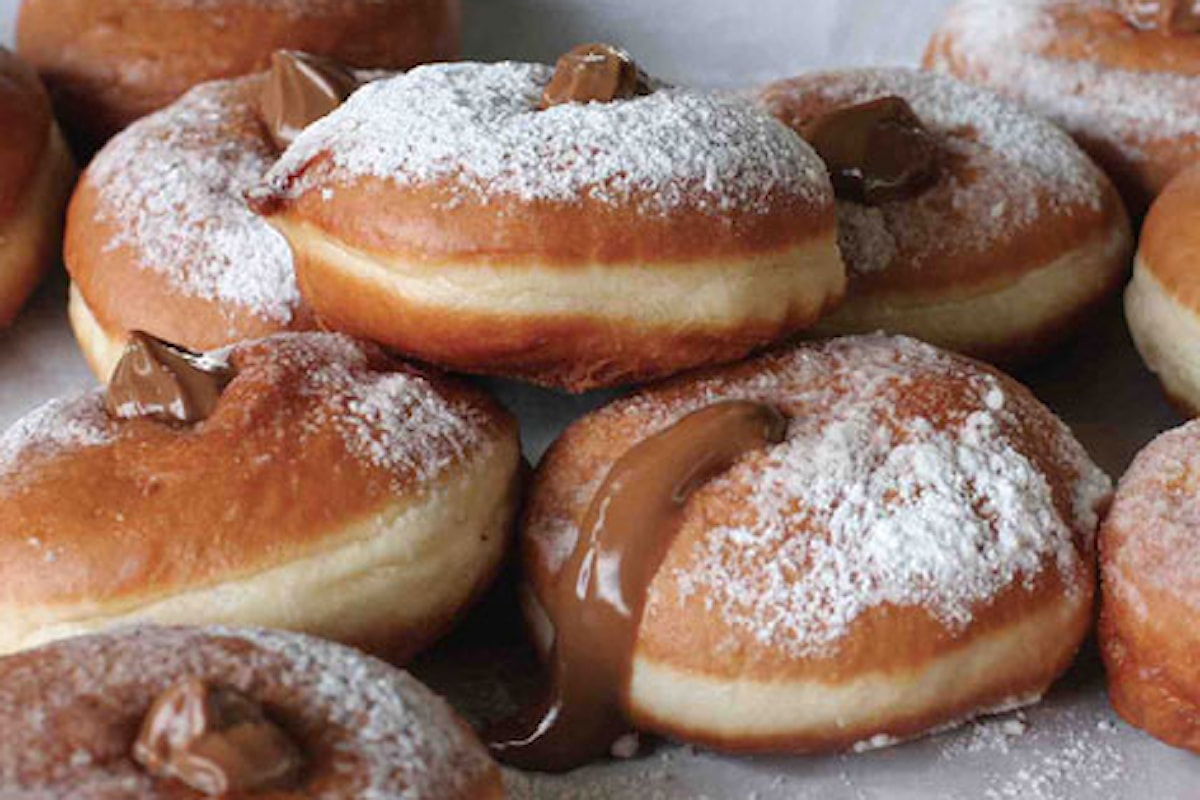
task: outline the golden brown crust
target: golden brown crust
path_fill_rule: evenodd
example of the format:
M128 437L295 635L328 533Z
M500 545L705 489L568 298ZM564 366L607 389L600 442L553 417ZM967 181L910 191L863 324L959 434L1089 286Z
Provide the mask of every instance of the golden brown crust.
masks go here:
M409 560L429 550L427 568L461 569L463 599L477 595L495 570L510 514L515 502L517 453L515 421L481 391L389 359L376 349L332 335L295 334L238 345L231 356L239 371L209 419L184 429L148 420L114 421L104 413L98 393L33 413L4 436L0 502L0 607L23 618L30 628L92 615L118 617L132 609L228 583L237 584L348 546L356 560L355 542L377 540L376 559L385 557L383 541L437 513L437 490L467 482L490 487L480 493L467 486L461 490L483 508L464 513L464 530L479 524L467 549L452 535L410 547ZM356 631L348 609L340 638L407 655L447 626L462 608L433 610L412 632L370 622ZM348 596L359 573L351 571L341 591ZM64 619L46 618L47 609L63 609ZM221 610L238 601L216 597ZM299 617L293 627L308 628Z
M1165 433L1140 452L1119 485L1112 507L1101 529L1099 541L1102 588L1100 643L1107 670L1110 697L1116 709L1126 720L1167 743L1200 753L1200 635L1200 577L1194 568L1200 545L1196 522L1200 466L1196 461L1197 424L1193 422Z
M1138 244L1139 267L1152 273L1162 287L1167 290L1173 299L1188 309L1200 312L1200 198L1200 165L1185 171L1172 181L1155 201L1145 219Z
M788 439L862 394L892 408L880 423L882 440L924 442L923 423L907 430L902 420L922 420L949 431L979 401L979 380L994 388L983 392L1013 415L1000 434L1052 486L1049 513L1067 522L1075 566L1055 561L1053 546L1041 553L1037 575L1011 583L972 603L967 627L948 626L933 606L899 602L865 606L847 622L833 608L821 613L840 632L825 647L821 625L790 604L814 591L812 602L856 605L855 593L879 578L867 572L827 596L821 573L807 579L798 541L822 542L835 535L820 522L790 516L787 523L753 522L775 519L762 503L766 492L789 498L807 478L780 469L771 452L749 456L726 476L699 490L684 505L679 531L651 585L637 646L631 716L651 729L737 751L837 749L882 732L866 723L810 729L807 715L819 716L839 691L850 692L857 682L920 683L926 671L961 657L961 680L973 687L957 697L948 684L935 699L908 710L900 699L882 731L901 738L1006 702L1020 702L1040 693L1070 662L1091 621L1093 509L1107 485L1063 426L1023 388L1004 376L961 359L949 359L950 368L921 366L924 350L898 344L895 376L877 382L879 349L888 341L869 337L781 351L739 365L678 378L635 394L573 424L551 447L535 475L522 523L523 560L532 594L554 620L549 600L562 558L591 499L589 491L628 447L690 409L722 399L739 398L774 404L794 421ZM689 722L648 695L637 696L642 670L649 671L646 686L692 681L745 698L778 691L781 704L817 686L811 704L770 730L723 729ZM1048 646L1036 656L977 656L1016 631ZM832 457L818 445L807 455L815 462ZM773 525L801 526L781 535ZM713 575L737 584L726 591ZM880 536L895 535L885 518ZM842 510L871 519L871 510ZM855 702L869 703L870 685ZM830 576L840 568L823 559ZM905 547L925 548L918 537ZM903 393L885 388L894 379Z
M994 14L1004 15L1003 2L973 1L960 3L933 37L925 54L925 64L1027 101L1064 126L1108 173L1122 194L1132 216L1139 217L1166 183L1200 155L1200 133L1184 129L1200 94L1200 38L1189 35L1168 35L1158 30L1137 30L1124 18L1113 0L1038 0L1021 4L1021 25L1011 36L1007 30L985 39L1005 52L974 50L975 38L964 40L963 30L996 28ZM1176 82L1159 98L1155 82ZM1112 103L1124 103L1131 108L1112 110ZM1026 59L1026 64L1014 68L1014 59ZM1102 89L1096 81L1107 81Z
M382 342L427 361L466 371L508 376L576 392L658 378L691 366L729 362L810 324L841 294L814 288L811 304L800 300L780 319L715 320L709 325L678 326L653 320L612 319L601 313L530 314L499 308L492 313L414 301L373 279L354 273L301 250L296 263L299 284L324 326ZM653 267L648 267L642 277L653 280ZM696 273L703 274L704 266L696 265Z
M75 175L75 168L51 113L49 99L35 71L5 48L0 47L0 327L12 321L45 272L56 262L60 251L63 213Z
M284 198L269 211L291 224L312 226L330 238L357 249L436 267L440 262L499 269L515 263L564 270L595 265L641 263L648 264L746 258L774 253L825 235L834 225L833 208L819 192L807 197L780 193L770 199L768 214L756 209L709 211L691 208L655 216L637 211L647 199L634 194L617 205L585 196L572 203L523 202L517 198L483 197L463 193L452 178L414 187L402 187L372 176L346 181L325 177L321 156L294 177L310 185L296 197Z
M133 740L155 697L182 680L198 680L237 691L264 707L265 714L302 750L303 766L298 782L284 793L255 793L259 796L349 797L370 794L426 800L496 800L504 796L499 771L469 729L447 705L409 675L345 647L306 636L248 629L141 627L104 635L80 637L0 660L0 709L8 723L0 746L0 794L56 800L82 796L137 797L149 800L183 800L200 796L179 782L150 776L131 756Z
M5 48L0 47L0 224L11 216L32 183L43 160L43 153L48 148L53 120L48 97L33 68Z
M459 45L460 12L458 0L393 0L365 3L354 0L288 0L282 3L264 3L259 0L222 0L218 2L165 2L158 0L32 0L22 4L17 33L19 51L34 64L48 83L66 127L84 150L91 150L137 118L169 104L190 87L209 80L232 77L266 69L271 52L282 47L331 56L354 66L404 69L423 62L457 57Z

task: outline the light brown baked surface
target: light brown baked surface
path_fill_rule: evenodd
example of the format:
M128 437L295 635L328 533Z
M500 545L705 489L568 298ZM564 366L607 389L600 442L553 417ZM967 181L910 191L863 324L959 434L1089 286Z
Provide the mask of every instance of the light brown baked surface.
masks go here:
M75 168L52 115L48 96L35 71L7 49L0 47L0 327L11 322L46 271L57 261L61 242L63 212L75 177Z
M1155 201L1146 217L1138 243L1138 258L1140 267L1151 273L1176 302L1191 311L1200 311L1200 164L1185 171L1169 184Z
M68 132L82 149L90 151L137 118L170 103L190 87L209 80L239 76L267 68L272 51L285 47L331 56L354 66L404 69L423 62L456 58L459 49L460 11L458 0L286 0L270 4L255 0L221 0L217 2L162 0L32 0L23 3L17 29L18 49L45 77Z

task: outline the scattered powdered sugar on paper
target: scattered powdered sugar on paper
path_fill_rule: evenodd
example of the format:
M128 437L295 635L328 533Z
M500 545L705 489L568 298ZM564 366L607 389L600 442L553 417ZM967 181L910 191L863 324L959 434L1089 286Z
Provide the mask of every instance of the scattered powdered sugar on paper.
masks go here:
M434 477L483 441L485 416L467 402L452 402L417 371L381 371L370 368L369 345L340 334L280 334L272 337L279 368L305 376L299 391L322 398L336 409L334 420L351 451L370 463L393 472L415 473L423 481ZM311 424L322 425L325 419L311 420Z
M507 62L495 64L461 63L424 66L360 90L338 110L305 131L271 171L268 183L277 191L296 194L329 181L323 166L304 171L317 156L328 153L334 180L371 175L408 187L453 180L457 189L486 201L496 196L515 196L521 200L569 203L585 197L614 205L636 199L643 213L663 213L682 207L718 213L727 209L767 210L779 195L824 199L832 194L823 167L810 148L785 127L744 99L687 89L665 87L649 95L615 103L564 104L540 112L537 104L553 69L543 65Z
M300 302L290 250L284 238L248 208L243 193L257 185L276 156L264 135L244 79L201 84L172 105L140 121L113 139L92 163L86 176L100 195L98 219L116 229L106 248L128 247L137 253L141 267L167 277L179 291L195 297L238 305L265 319L286 324Z
M1059 35L1051 21L1054 8L1066 4L1098 11L1112 11L1113 0L966 0L952 10L939 34L952 39L953 58L967 66L973 76L1018 97L1037 111L1076 133L1082 133L1133 158L1144 159L1146 154L1130 151L1128 141L1145 142L1168 137L1193 136L1200 128L1200 77L1148 71L1134 72L1103 66L1094 54L1085 53L1077 62L1040 55ZM951 71L945 56L939 54L931 66L942 71Z
M20 468L21 459L29 455L53 457L57 452L104 445L113 440L112 423L104 408L102 391L97 390L72 398L51 400L20 418L0 436L0 472L7 473Z
M725 399L756 398L781 405L791 419L786 441L742 462L704 489L715 497L751 498L735 521L698 533L695 558L673 576L684 596L698 596L731 627L800 658L829 652L860 615L880 605L921 606L954 632L971 622L974 607L1007 587L1032 583L1048 564L1057 567L1069 586L1077 584L1084 564L1072 541L1077 536L1089 544L1111 484L1062 423L1024 393L1018 396L993 375L966 361L906 338L852 337L797 348L701 379L679 400L664 402L653 393L617 403L596 415L646 419L645 435L704 405ZM1019 432L1048 446L1066 471L1070 504L1061 514L1044 471L1017 445ZM578 536L555 520L542 520L531 535ZM541 542L543 556L561 551L560 543ZM936 422L922 414L933 409L942 416Z
M1113 790L1124 785L1128 777L1121 742L1114 737L1118 729L1110 720L1113 713L1106 703L1098 713L1058 707L982 719L971 723L956 736L948 737L940 749L939 761L971 765L964 768L980 773L975 796L991 800L1067 800L1084 795L1090 797L1118 796ZM983 765L997 762L1004 764L1000 771Z
M955 172L944 171L939 185L915 197L872 208L849 202L838 203L839 241L849 267L857 273L873 273L887 268L901 251L912 268L920 268L922 259L952 247L959 251L967 246L980 253L1038 224L1049 213L1062 213L1075 208L1100 210L1107 186L1100 172L1079 147L1058 128L991 91L971 86L949 77L903 68L820 71L768 87L761 96L764 103L785 117L806 97L817 96L834 105L853 105L893 94L904 98L940 142L946 162L956 163Z
M1159 436L1139 453L1121 481L1106 525L1111 532L1106 552L1105 575L1108 587L1144 614L1147 607L1141 596L1139 584L1166 591L1190 608L1200 611L1200 422L1193 421Z
M1028 726L1027 717L1023 711L1018 711L1012 714L992 717L985 717L969 723L963 733L944 746L941 752L941 759L952 760L969 754L988 753L1008 755L1014 741L1026 733Z
M462 792L492 767L486 753L461 728L444 702L406 673L344 646L300 634L217 628L129 628L110 634L74 638L47 648L55 656L40 668L9 668L0 695L0 711L6 720L17 721L16 742L0 750L0 795L7 789L21 790L24 775L41 773L38 798L79 796L53 790L70 786L72 772L83 770L99 792L124 782L128 791L122 797L148 796L152 780L128 759L85 748L72 753L67 763L36 764L48 739L58 739L56 716L103 705L87 696L108 684L119 696L144 697L148 691L186 677L218 676L255 695L264 686L283 697L298 730L311 731L340 763L320 764L320 771L347 770L350 782L363 781L352 796L372 800L443 797L448 788ZM104 725L129 712L119 707L103 712ZM112 747L84 734L79 741L84 748ZM344 797L344 792L327 790L310 796L326 798Z

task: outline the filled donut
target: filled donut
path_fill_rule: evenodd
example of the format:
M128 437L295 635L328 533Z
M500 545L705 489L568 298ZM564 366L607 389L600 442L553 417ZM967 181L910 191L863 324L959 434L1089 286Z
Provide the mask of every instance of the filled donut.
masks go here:
M1011 364L1047 351L1124 282L1132 247L1128 222L1120 199L1106 177L1069 138L1051 125L990 93L945 77L899 68L818 72L768 85L759 91L760 101L779 118L807 138L829 165L838 199L839 239L849 278L846 301L815 328L822 335L890 331L988 360Z
M392 360L374 347L334 334L281 334L208 355L194 354L140 333L132 338L107 389L52 402L27 415L0 438L0 652L14 651L66 636L142 621L170 624L241 624L292 629L343 641L401 661L423 647L455 621L492 578L505 550L518 493L520 457L515 422L482 392Z
M577 421L554 444L537 469L524 515L522 537L528 617L555 679L549 701L535 715L503 724L492 742L501 758L537 769L566 769L603 754L631 727L735 752L806 752L888 745L986 712L1034 702L1069 664L1091 623L1094 579L1093 536L1111 485L1063 424L1018 383L989 368L909 339L869 336L804 345L638 391Z
M90 163L72 200L66 229L65 260L72 279L69 319L92 370L104 381L120 356L129 330L140 330L199 351L283 331L309 329L314 323L297 290L290 250L284 238L251 212L244 199L297 131L332 108L367 76L301 53L280 52L267 73L201 85L170 106L132 125L112 140Z
M253 629L143 627L80 637L0 659L0 714L6 722L0 742L0 794L10 797L135 797L147 800L210 797L364 797L421 800L497 800L503 796L499 772L468 728L445 703L408 674L348 648L302 635Z
M843 294L844 273L836 248L832 191L821 163L799 137L745 100L661 85L641 74L625 53L593 44L564 55L556 67L522 63L432 65L370 84L298 137L273 170L254 204L292 243L301 293L323 323L456 370L512 376L575 391L653 378L694 366L731 360L809 325Z
M199 83L249 74L265 69L274 50L293 49L328 56L357 67L405 69L419 63L458 57L460 16L459 0L272 0L25 0L22 4L16 30L18 52L35 66L49 86L58 112L76 145L89 153L131 122L167 105Z
M1107 670L1110 701L1125 720L1167 743L1200 754L1200 598L1200 425L1192 422L1159 436L1138 455L1121 481L1100 535L1102 607L1099 639Z
M931 41L925 56L925 65L992 88L1017 99L1066 128L1111 176L1122 194L1131 214L1138 218L1172 177L1200 156L1200 9L1186 0L962 0L952 8Z
M48 97L35 72L5 48L0 47L0 327L13 320L46 271L56 262L61 241L63 214L75 175L74 165L51 111Z
M1125 296L1126 318L1138 350L1146 364L1158 377L1170 398L1189 415L1200 414L1200 258L1200 170L1199 166L1183 172L1156 200L1146 218L1139 241L1133 276Z

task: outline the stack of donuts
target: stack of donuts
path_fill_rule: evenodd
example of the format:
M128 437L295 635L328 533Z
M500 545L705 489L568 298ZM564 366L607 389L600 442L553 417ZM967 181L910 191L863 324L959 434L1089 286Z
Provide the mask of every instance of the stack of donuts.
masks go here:
M453 0L289 0L276 6L248 0L25 0L15 55L0 50L0 318L7 323L60 253L70 277L69 322L99 387L34 409L0 437L0 795L181 797L292 793L315 797L494 798L504 794L494 758L519 769L561 771L637 752L644 732L733 753L812 753L886 746L1040 699L1069 667L1096 620L1114 706L1127 720L1169 743L1200 752L1200 422L1169 432L1146 448L1116 489L1063 422L1005 370L1048 358L1126 289L1128 324L1147 364L1182 409L1200 409L1200 18L1192 3L1101 0L964 0L929 43L926 68L843 69L792 76L733 95L664 83L614 45L581 44L551 64L455 62L460 11ZM518 602L545 672L537 703L476 733L402 669L480 603ZM479 384L451 373L500 377L569 393L624 387L624 394L570 424L531 472L524 464L517 420ZM514 553L518 599L487 590Z

